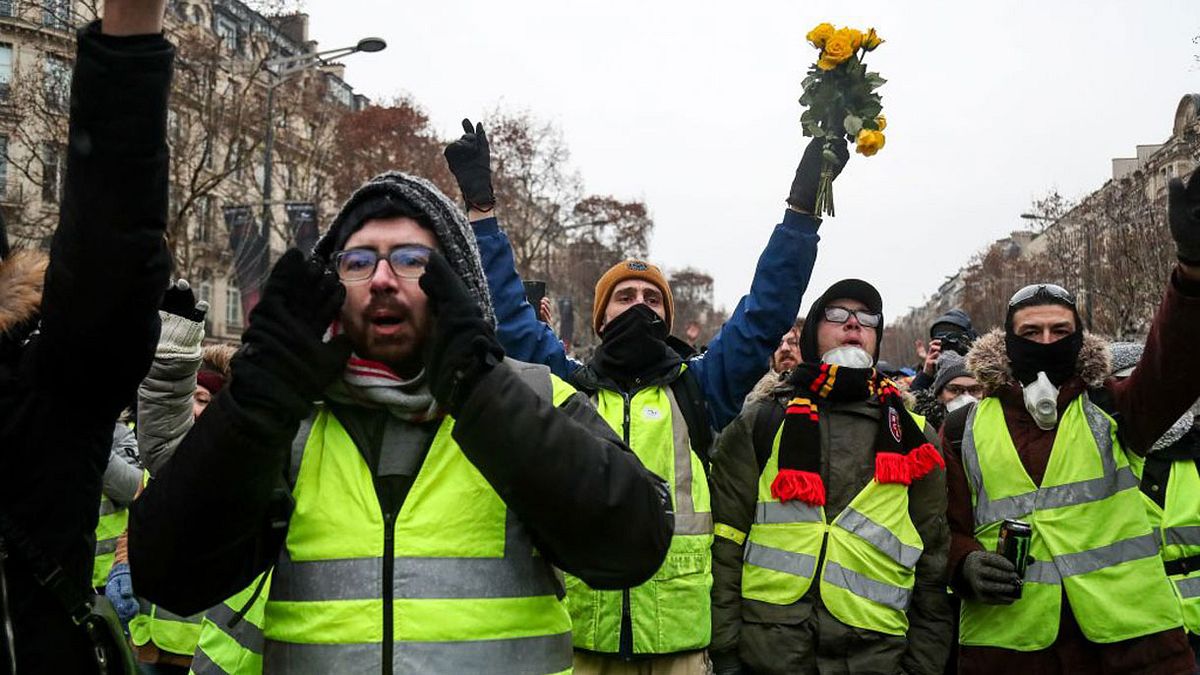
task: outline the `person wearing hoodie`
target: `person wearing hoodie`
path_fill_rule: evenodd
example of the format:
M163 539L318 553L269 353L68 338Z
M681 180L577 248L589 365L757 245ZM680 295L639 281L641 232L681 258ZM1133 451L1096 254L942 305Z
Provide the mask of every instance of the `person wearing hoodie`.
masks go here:
M1195 347L1200 328L1200 178L1194 172L1188 184L1176 179L1169 185L1168 218L1179 261L1168 281L1164 298L1154 317L1139 368L1125 380L1110 379L1109 355L1104 341L1083 330L1073 294L1054 284L1034 284L1018 290L1009 301L1005 329L981 337L968 355L967 365L986 389L984 400L950 414L943 428L947 453L951 547L949 566L951 586L961 597L959 668L964 673L1060 672L1193 673L1197 665L1183 631L1181 614L1140 497L1134 467L1200 394L1200 352ZM1031 527L1028 558L1011 560L997 552L998 535L1006 520L1021 521ZM1022 579L1014 562L1025 568Z
M712 654L716 673L942 673L951 646L952 616L945 590L945 563L949 535L945 519L945 481L935 432L923 419L908 412L895 386L875 369L883 332L882 302L877 290L865 281L850 278L834 284L811 306L800 340L802 360L785 383L768 397L752 401L720 437L712 469L713 513L715 519Z
M1172 583L1181 611L1188 639L1194 654L1200 655L1200 427L1197 423L1197 414L1200 410L1199 399L1149 448L1141 470L1140 487L1149 518L1162 555L1165 570ZM1111 345L1111 377L1121 381L1133 374L1144 351L1142 343L1118 342Z
M562 343L525 300L512 248L493 211L497 204L491 181L490 148L482 126L464 120L464 135L446 148L446 159L459 184L479 245L498 318L498 338L515 358L545 365L591 396L602 416L631 446L646 466L669 479L676 514L675 533L667 559L649 584L622 592L606 592L569 576L567 603L572 614L577 673L669 672L702 673L708 668L706 649L710 640L711 515L706 474L713 437L736 416L797 314L815 260L820 220L812 215L823 164L821 139L809 144L793 180L783 221L774 231L760 259L751 288L703 354L695 354L687 344L670 335L674 311L671 287L659 268L643 260L618 261L604 273L595 286L592 327L602 342L586 365L567 356ZM840 160L835 175L848 158L845 141L835 141L832 149Z
M42 253L10 249L0 226L0 537L5 554L0 556L0 670L73 674L98 672L97 644L77 619L98 614L108 603L93 596L95 540L103 478L111 454L114 426L150 363L160 328L156 310L168 280L170 260L163 234L166 226L168 161L166 137L167 104L174 49L161 34L165 0L107 0L100 19L79 30L71 90L66 151L66 178L48 262ZM105 650L109 668L125 656Z
M932 386L912 392L914 398L913 411L923 416L932 428L940 430L947 414L957 409L978 401L982 396L982 387L966 367L964 357L953 351L946 351L940 356Z
M938 361L942 353L953 352L964 358L972 344L978 337L978 333L974 330L969 314L955 307L936 319L930 327L930 341L926 350L924 361L910 383L909 391L915 393L931 386L936 376Z
M309 258L293 248L274 267L231 364L232 375L131 509L129 551L133 585L139 594L179 615L189 615L227 599L270 568L271 581L262 619L264 673L395 672L561 672L571 665L570 622L553 566L607 589L640 584L663 562L673 529L667 490L608 428L583 396L542 368L506 359L493 333L494 316L474 239L461 212L427 180L391 171L368 181L350 197Z

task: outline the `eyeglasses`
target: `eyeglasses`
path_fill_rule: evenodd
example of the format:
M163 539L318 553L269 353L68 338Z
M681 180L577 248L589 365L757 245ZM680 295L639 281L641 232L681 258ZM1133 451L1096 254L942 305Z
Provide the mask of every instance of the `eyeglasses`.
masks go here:
M956 397L965 394L969 394L976 398L981 398L984 392L984 388L982 384L968 385L948 384L944 386L943 390Z
M873 328L878 327L883 316L879 313L875 313L864 310L852 310L838 306L829 306L824 309L824 318L832 323L843 324L849 320L850 316L854 316L858 323L865 327Z
M381 258L380 254L374 249L361 248L337 252L333 257L333 265L340 279L345 282L355 282L367 280L373 275ZM414 279L421 277L424 272L432 252L431 248L416 243L395 247L383 259L387 260L392 272L399 278Z
M1039 297L1060 301L1074 308L1076 303L1075 297L1068 291L1062 287L1055 284L1044 283L1027 285L1016 292L1009 300L1009 308L1014 307L1032 299Z

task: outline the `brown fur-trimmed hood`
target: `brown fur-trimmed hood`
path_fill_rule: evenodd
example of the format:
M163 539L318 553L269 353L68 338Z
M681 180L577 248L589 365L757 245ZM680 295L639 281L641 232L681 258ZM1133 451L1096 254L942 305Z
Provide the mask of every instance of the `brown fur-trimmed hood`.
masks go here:
M42 297L45 273L49 257L41 251L18 250L0 262L0 333L7 333L35 317L39 311Z
M1010 384L1017 384L1015 377L1011 371L1009 359L1006 352L1005 333L999 329L993 329L975 342L966 358L967 369L973 373L978 381L990 393ZM1111 360L1108 341L1090 333L1085 333L1076 364L1076 372L1083 380L1088 387L1100 387L1109 375Z
M218 373L227 379L230 375L230 361L237 349L235 345L224 343L215 343L202 347L202 368Z

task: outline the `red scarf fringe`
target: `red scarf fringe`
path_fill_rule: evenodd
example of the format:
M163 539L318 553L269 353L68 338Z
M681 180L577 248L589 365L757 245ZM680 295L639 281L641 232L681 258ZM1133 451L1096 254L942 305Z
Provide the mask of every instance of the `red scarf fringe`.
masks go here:
M820 474L792 469L780 469L771 486L771 492L772 496L782 502L793 500L798 500L813 506L824 506L826 498L825 489Z
M912 481L911 470L907 456L893 452L877 452L876 459L875 479L880 483L884 484L888 483L910 485Z
M922 478L936 468L945 468L945 462L935 446L928 442L908 452L911 479L916 480Z

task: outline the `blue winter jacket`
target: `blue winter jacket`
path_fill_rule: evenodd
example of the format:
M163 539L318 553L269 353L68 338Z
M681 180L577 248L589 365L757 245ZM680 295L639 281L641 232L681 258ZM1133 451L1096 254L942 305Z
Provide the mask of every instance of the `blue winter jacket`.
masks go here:
M694 373L706 398L710 422L716 430L722 429L740 413L745 398L768 368L770 358L782 337L793 325L810 278L817 252L819 219L790 210L785 211L782 223L776 226L758 262L749 293L742 298L718 334L709 342L707 351L688 360L689 369ZM567 356L562 343L550 327L538 320L535 310L525 299L525 291L517 271L510 242L494 217L473 223L498 323L498 338L509 356L521 361L546 364L559 377L566 379L583 364Z

